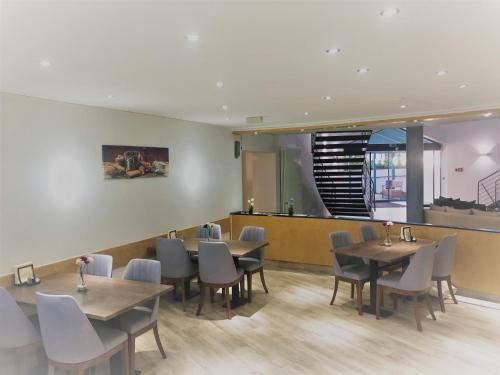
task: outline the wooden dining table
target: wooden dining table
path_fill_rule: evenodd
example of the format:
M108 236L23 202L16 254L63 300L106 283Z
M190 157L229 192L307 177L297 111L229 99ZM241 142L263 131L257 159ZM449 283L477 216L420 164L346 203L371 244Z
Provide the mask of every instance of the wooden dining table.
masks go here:
M399 263L404 267L408 265L410 256L414 255L421 246L433 244L433 240L422 238L417 239L415 242L409 242L402 240L398 237L391 237L392 245L388 246L384 245L384 240L380 239L358 243L351 246L340 247L335 249L335 253L343 255L368 259L370 270L370 305L363 305L363 311L371 314L375 314L376 306L376 297L377 279L381 271ZM387 316L392 313L383 309L380 314L382 316ZM381 267L380 262L388 263Z
M31 286L9 286L8 291L17 302L36 306L36 292L55 295L72 295L88 318L103 321L108 321L128 311L174 289L171 285L156 284L136 281L110 278L89 275L85 275L85 279L88 289L83 292L79 292L76 286L79 282L79 273L58 273L44 277L39 284Z
M203 241L214 242L223 242L227 244L229 251L235 261L236 267L238 263L238 258L247 256L247 255L256 250L269 245L269 243L265 241L252 241L230 240L218 240L202 238L189 238L184 240L184 246L186 250L191 253L198 253L199 243ZM246 299L240 295L239 285L238 283L232 287L231 307L234 308L246 303Z

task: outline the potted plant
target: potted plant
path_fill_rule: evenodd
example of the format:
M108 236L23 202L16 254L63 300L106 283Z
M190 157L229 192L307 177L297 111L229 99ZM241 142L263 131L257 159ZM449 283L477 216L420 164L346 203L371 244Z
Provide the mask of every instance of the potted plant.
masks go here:
M248 201L248 214L252 215L254 211L254 199L252 198L251 197Z
M286 203L288 210L288 214L289 216L293 216L294 214L294 198L290 198L288 202L286 202Z
M77 285L78 292L79 291L85 291L88 289L87 288L84 276L87 269L88 264L92 263L93 262L93 258L92 257L83 255L84 256L79 256L76 260L76 264L79 268L80 280L80 284Z

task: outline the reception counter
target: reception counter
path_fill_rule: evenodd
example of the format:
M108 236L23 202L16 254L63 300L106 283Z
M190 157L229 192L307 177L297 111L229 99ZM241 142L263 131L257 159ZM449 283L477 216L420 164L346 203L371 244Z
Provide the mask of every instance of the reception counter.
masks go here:
M247 225L265 227L266 237L270 244L266 249L265 258L271 260L315 265L332 266L329 238L330 233L336 231L346 231L350 232L355 243L360 241L359 232L360 226L364 224L372 224L382 239L384 235L384 229L380 220L340 218L309 216L290 216L282 214L264 213L257 213L252 215L242 212L233 212L231 216L231 234L236 239L243 227ZM439 241L444 235L458 233L458 244L452 276L453 283L458 287L461 293L500 301L500 233L496 231L467 229L433 225L400 223L395 222L395 226L391 230L392 235L398 235L402 226L411 226L413 234L417 237L427 238Z

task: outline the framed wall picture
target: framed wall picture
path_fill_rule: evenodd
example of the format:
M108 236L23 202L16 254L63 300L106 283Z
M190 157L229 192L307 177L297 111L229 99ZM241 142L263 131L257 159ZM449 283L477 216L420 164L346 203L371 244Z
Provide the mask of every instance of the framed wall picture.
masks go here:
M405 241L408 242L412 242L413 240L412 232L411 231L411 227L407 226L405 227L403 227L403 236Z
M169 170L169 149L160 147L125 146L109 145L102 145L102 156L103 170L105 179L128 179L148 177L164 177L168 176Z

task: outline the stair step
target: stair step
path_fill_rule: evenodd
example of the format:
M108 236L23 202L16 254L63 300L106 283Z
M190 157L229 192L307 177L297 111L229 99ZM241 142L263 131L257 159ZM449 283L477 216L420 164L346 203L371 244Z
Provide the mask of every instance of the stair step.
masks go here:
M343 165L341 166L328 166L329 169L333 169L338 171L347 170L361 170L363 169L363 165ZM317 163L314 163L314 167L316 170L317 166L316 168Z
M361 179L364 172L360 171L331 171L315 170L314 173L315 176L329 176L333 179L338 178L356 178Z
M315 144L320 144L325 141L329 142L333 141L335 142L339 142L360 141L368 143L369 140L371 136L371 134L345 135L340 134L338 135L322 135L316 134L315 140Z
M338 188L342 187L355 188L360 188L362 187L362 183L360 182L356 182L348 183L342 182L336 183L321 181L317 181L317 185L321 186L322 187L327 187Z

